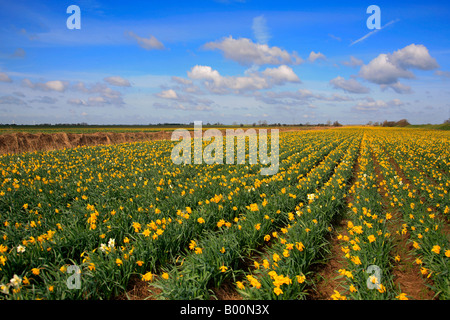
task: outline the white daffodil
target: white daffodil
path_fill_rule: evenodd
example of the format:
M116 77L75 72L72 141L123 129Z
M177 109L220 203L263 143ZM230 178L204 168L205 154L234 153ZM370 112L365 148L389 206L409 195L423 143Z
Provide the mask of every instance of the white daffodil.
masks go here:
M107 249L108 248L106 244L102 243L100 246L100 250L103 252L105 252Z
M111 248L114 248L115 246L115 239L110 238L108 242L108 246Z
M16 288L18 288L22 282L22 280L18 275L17 277L16 273L10 281L11 285L15 287Z
M0 291L4 294L9 294L9 290L8 285L0 284Z

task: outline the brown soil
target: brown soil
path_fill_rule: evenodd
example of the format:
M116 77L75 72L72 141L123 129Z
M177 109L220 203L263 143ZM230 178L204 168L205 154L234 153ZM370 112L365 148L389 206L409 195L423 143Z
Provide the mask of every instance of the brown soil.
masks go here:
M151 140L159 140L170 139L171 135L171 131L159 131L157 132L103 132L79 134L71 133L22 133L22 132L0 135L0 154L14 154L26 152L55 150L56 149L72 148L80 146L90 146L104 144L114 144L138 141Z
M80 146L88 146L123 143L139 141L154 140L171 140L172 130L161 131L145 132L115 132L77 133L67 133L63 132L55 133L29 133L21 132L0 134L0 155L5 154L16 154L25 152L46 151L68 148L72 148ZM268 127L264 129L277 129L281 132L303 130L322 130L328 127L294 128L272 128ZM225 129L220 129L221 133L225 133ZM245 132L249 128L243 128Z
M337 225L334 225L334 229L330 239L330 255L324 267L317 272L317 278L318 278L316 286L312 288L311 293L308 299L315 300L332 300L331 296L334 294L334 290L345 293L343 286L344 281L343 278L338 278L339 274L339 269L344 269L346 263L342 253L340 241L336 238L339 234L346 235L348 219L342 218ZM353 175L349 183L349 191L357 180L358 172L360 171L359 156L357 157L353 170ZM347 192L346 201L347 204L353 202L353 195Z
M233 282L229 281L224 283L218 288L213 289L215 296L218 300L241 300L243 299L241 295L236 291L235 286L231 283Z
M130 278L126 292L122 294L115 298L115 300L156 300L156 296L161 290L153 287L147 282L144 281L137 275Z
M401 233L402 225L404 222L402 218L401 213L398 209L395 209L390 206L390 199L386 197L387 189L384 184L380 189L382 196L383 207L388 208L387 211L392 214L392 218L387 225L393 238L394 244L394 249L392 254L400 257L400 261L396 263L392 271L394 278L394 283L397 288L400 287L402 293L406 293L407 297L416 300L430 300L434 299L435 294L427 285L431 285L431 280L422 278L420 271L420 267L415 263L415 259L412 254L413 250L412 245L408 240L410 234L402 235ZM377 176L378 184L384 179L379 166L381 166L373 153L373 158L375 166L375 171ZM411 183L405 176L395 161L390 158L389 160L396 170L402 180L411 185Z
M330 240L330 254L325 266L318 270L316 275L317 281L315 287L311 288L310 293L307 299L312 300L331 300L331 296L333 295L335 290L345 294L342 286L343 282L343 278L338 278L339 275L338 270L344 268L345 262L341 249L341 245L336 236L340 234L345 235L347 220L344 219L340 221L338 226L335 226L336 229Z

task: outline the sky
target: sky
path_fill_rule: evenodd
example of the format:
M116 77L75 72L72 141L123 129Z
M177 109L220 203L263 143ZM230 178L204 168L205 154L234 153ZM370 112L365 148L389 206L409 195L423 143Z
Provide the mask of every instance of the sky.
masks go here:
M200 120L204 123L250 124L259 122L293 124L312 124L338 121L342 124L359 124L406 119L413 124L439 124L450 118L450 5L449 1L315 1L215 0L193 1L102 1L98 0L42 1L0 0L0 124L82 123L106 125L111 124L189 123ZM378 6L379 12L367 9L372 5ZM79 12L67 9L73 5L79 7Z

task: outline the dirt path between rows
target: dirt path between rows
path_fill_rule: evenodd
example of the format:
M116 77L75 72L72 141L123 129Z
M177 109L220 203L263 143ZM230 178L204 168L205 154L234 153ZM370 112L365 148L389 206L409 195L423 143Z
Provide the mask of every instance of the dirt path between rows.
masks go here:
M433 300L435 293L426 285L432 280L422 278L420 271L420 267L415 263L415 258L411 253L413 249L412 245L408 240L410 235L401 233L403 221L401 212L398 207L394 208L390 205L391 199L387 196L389 192L385 184L385 178L381 172L380 164L374 153L372 155L375 167L376 176L382 197L382 201L386 211L392 214L392 219L389 221L388 226L394 241L394 249L392 254L400 258L400 261L395 264L392 271L395 286L401 288L401 290L414 300ZM397 172L407 184L412 184L401 171L397 163L391 157L389 160Z

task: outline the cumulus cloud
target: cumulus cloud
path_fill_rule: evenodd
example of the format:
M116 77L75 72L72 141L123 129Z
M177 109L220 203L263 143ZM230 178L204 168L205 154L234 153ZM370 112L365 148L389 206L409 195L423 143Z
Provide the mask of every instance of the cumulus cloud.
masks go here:
M26 78L22 80L22 84L27 87L34 89L46 91L52 91L63 92L68 88L69 84L67 81L55 80L44 82L37 82L33 83L33 82Z
M390 57L390 59L393 64L405 69L412 68L424 70L430 70L434 69L439 68L439 66L435 59L436 58L431 57L429 53L427 48L423 45L419 45L411 44L402 49L395 51Z
M363 65L359 72L359 76L371 82L378 84L392 84L397 82L399 78L414 78L414 74L412 72L402 68L392 63L389 58L389 54L381 54L374 59L370 61L368 65Z
M129 32L125 32L125 34L135 39L140 47L141 47L147 50L160 50L164 48L164 46L157 38L152 35L148 38L141 37L131 31L127 31Z
M317 52L312 51L311 52L308 59L311 62L315 62L317 60L326 60L326 56L323 54L319 52L315 53Z
M389 87L400 93L408 92L408 88L399 83L399 78L408 79L416 78L410 69L431 70L439 67L435 59L431 57L426 47L421 45L412 44L404 48L398 50L391 54L381 54L372 60L368 64L361 67L359 72L359 76L371 82L384 86L384 88Z
M234 39L230 36L215 42L210 42L204 45L204 48L213 50L216 49L221 50L226 58L237 62L242 65L254 65L252 64L261 65L268 64L272 65L291 64L298 64L304 61L294 52L289 54L287 51L275 46L270 47L266 44L255 43L249 39L245 38Z
M104 78L104 82L105 81L110 84L116 86L125 87L129 87L131 86L129 81L119 76L112 76Z
M156 94L156 96L161 98L168 99L178 99L178 95L177 94L173 89L169 89Z
M340 76L339 76L329 81L331 82L330 83L334 88L341 89L347 92L352 93L362 94L363 93L367 93L371 90L370 89L364 86L354 79L351 79L347 80Z
M12 82L12 81L9 76L5 73L4 72L0 72L0 82Z
M270 79L271 79L271 83L276 84L282 84L286 82L295 82L300 83L301 81L291 68L285 65L282 65L276 68L268 68L261 72L262 75Z
M276 68L268 68L261 72L255 71L249 71L246 76L221 76L218 71L213 69L209 66L204 66L196 65L188 73L188 78L195 80L203 80L203 84L209 91L214 93L223 94L232 92L237 93L242 93L246 91L252 91L270 88L276 85L281 85L288 82L301 82L297 75L293 71L290 67L283 65Z

